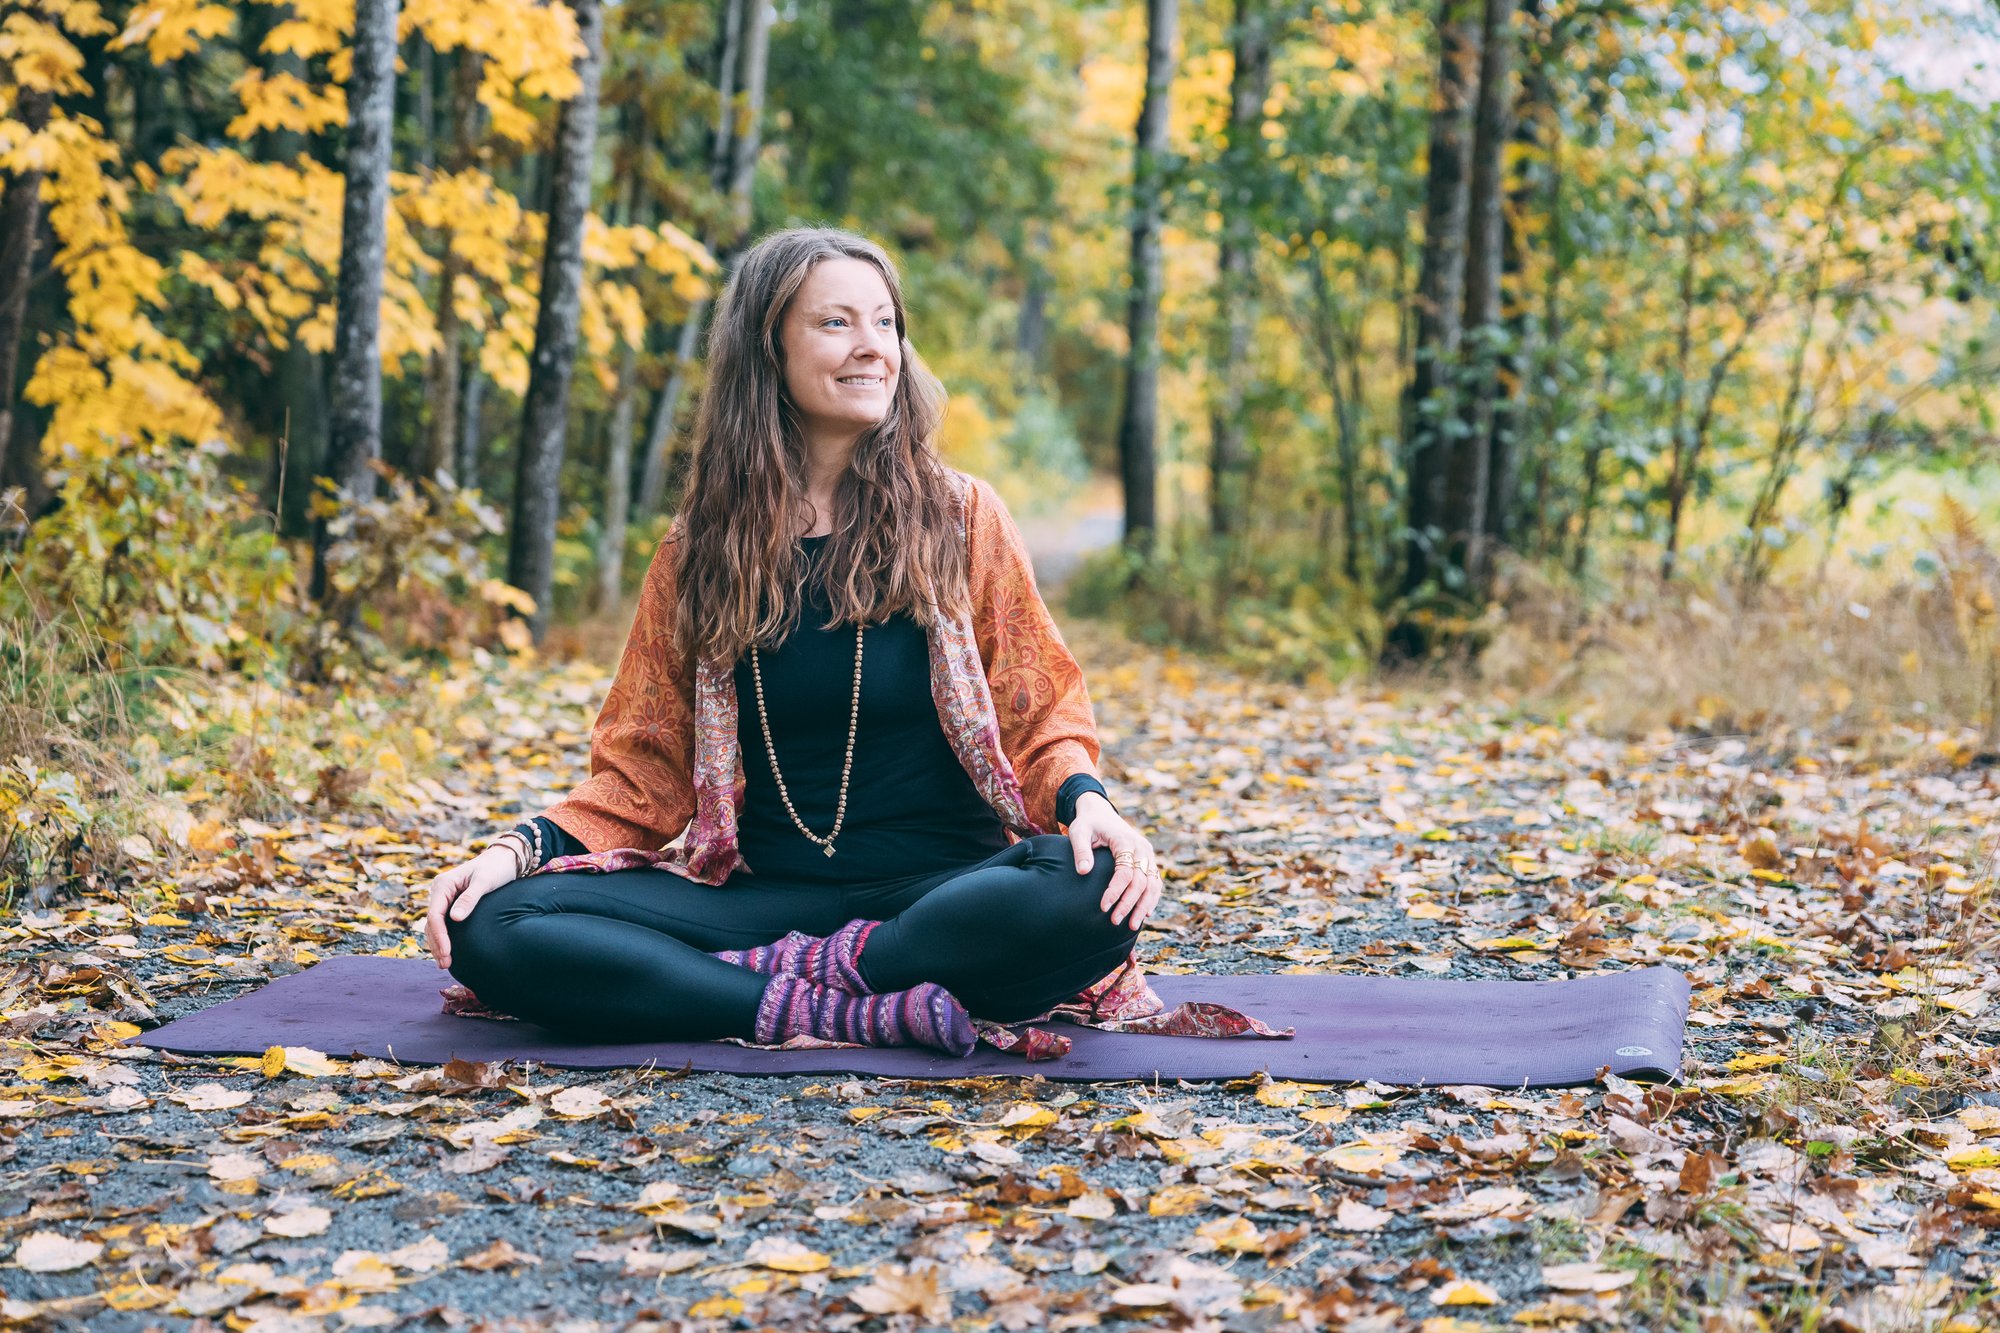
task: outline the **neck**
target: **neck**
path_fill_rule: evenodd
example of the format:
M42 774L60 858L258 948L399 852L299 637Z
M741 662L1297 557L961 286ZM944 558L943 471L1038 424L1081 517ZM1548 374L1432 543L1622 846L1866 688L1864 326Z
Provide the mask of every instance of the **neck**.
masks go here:
M840 436L813 434L807 436L807 497L813 513L813 522L804 535L812 535L830 530L833 514L833 498L839 482L850 467L860 431Z

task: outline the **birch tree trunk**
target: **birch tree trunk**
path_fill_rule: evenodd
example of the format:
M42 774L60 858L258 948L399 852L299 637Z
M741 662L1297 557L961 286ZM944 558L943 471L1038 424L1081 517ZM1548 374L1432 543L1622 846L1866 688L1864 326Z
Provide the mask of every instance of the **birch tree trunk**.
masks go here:
M589 212L603 51L602 14L598 0L570 0L586 50L578 68L582 88L563 108L557 127L535 341L523 410L509 551L508 582L529 594L536 606L528 621L534 643L542 643L548 627L553 586L553 548L560 505L559 483L579 329L584 234Z
M770 29L775 12L769 0L727 0L727 24L717 83L722 95L711 161L711 179L727 193L729 224L723 233L703 235L703 242L723 264L725 276L733 270L733 257L751 222L751 193L757 156L761 149L762 113L765 101ZM647 435L637 515L644 518L659 512L664 498L676 413L698 351L711 301L696 299L679 331L672 370L652 412ZM740 120L731 101L740 60L745 104Z
M337 290L326 474L356 502L374 497L375 473L369 465L381 455L382 392L380 366L380 313L387 232L388 176L391 164L398 0L357 0L352 51L352 70L347 87L348 110L341 253ZM325 517L313 524L314 559L309 588L314 601L323 600L327 586L326 551L331 542Z
M1146 89L1136 129L1130 261L1131 291L1128 307L1128 363L1118 443L1124 494L1126 544L1142 550L1149 545L1157 524L1158 309L1162 283L1161 231L1164 212L1163 176L1168 148L1168 115L1178 23L1178 0L1148 0L1148 40Z
M1244 480L1248 465L1248 446L1243 408L1249 369L1249 347L1255 320L1256 293L1252 268L1256 242L1253 210L1258 191L1252 177L1262 149L1263 109L1270 85L1273 17L1263 0L1237 0L1232 34L1234 54L1226 144L1222 157L1222 226L1217 293L1222 307L1223 346L1218 373L1221 387L1211 412L1211 531L1220 539L1237 533L1243 520Z
M456 243L455 230L447 224L443 233L437 319L440 345L430 367L428 428L421 467L423 475L435 478L450 469L461 487L472 484L467 474L453 467L460 440L459 411L463 357L461 326L454 298L459 281L467 272L466 260ZM468 170L475 160L483 110L476 98L484 57L467 47L455 53L453 87L453 137L447 170L455 174Z
M596 557L597 576L591 607L599 611L616 608L621 594L625 543L630 514L632 466L637 398L638 347L629 341L621 344L613 405L608 430L603 489L603 518ZM644 215L639 184L647 143L642 111L628 104L620 117L634 165L625 175L621 222L629 227Z

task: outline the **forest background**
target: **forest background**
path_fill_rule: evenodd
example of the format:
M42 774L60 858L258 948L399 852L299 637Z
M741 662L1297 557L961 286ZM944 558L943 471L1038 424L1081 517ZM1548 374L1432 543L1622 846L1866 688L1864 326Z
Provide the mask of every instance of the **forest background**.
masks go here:
M1990 13L1858 1L1150 0L1144 3L678 0L295 0L237 5L26 0L0 19L0 538L0 879L40 900L179 847L207 850L228 818L298 805L388 804L506 729L546 659L614 657L634 581L674 507L709 300L744 243L791 221L845 224L883 243L905 270L914 344L952 391L943 454L996 482L1024 521L1120 513L1125 536L1069 580L1068 610L1295 680L1414 679L1633 734L1660 727L1928 751L1969 764L2000 748L2000 566L1993 526L1997 144Z

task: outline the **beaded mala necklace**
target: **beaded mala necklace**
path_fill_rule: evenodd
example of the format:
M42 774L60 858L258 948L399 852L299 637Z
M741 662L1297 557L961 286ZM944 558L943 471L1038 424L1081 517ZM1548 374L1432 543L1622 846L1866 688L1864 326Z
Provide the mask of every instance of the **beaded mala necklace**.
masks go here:
M753 644L750 649L758 712L767 754L776 785L792 822L808 840L822 847L824 856L831 857L835 852L834 842L843 824L858 725L858 714L863 656L863 626L857 623L855 660L849 728L835 820L830 832L824 838L812 832L801 819L791 801L779 770L768 719L757 648Z

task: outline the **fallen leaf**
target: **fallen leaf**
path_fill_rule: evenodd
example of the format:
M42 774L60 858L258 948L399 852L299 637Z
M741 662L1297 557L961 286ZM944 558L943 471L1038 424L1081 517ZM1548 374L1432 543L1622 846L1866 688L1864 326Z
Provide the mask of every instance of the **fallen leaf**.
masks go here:
M328 1209L309 1205L284 1213L267 1216L264 1220L264 1230L276 1235L295 1238L324 1234L330 1225L332 1218Z
M1635 1271L1611 1269L1595 1262L1575 1262L1559 1265L1544 1265L1540 1273L1545 1286L1557 1291L1602 1293L1616 1290L1634 1281L1637 1275Z
M814 1251L787 1237L774 1236L759 1239L751 1245L746 1255L748 1262L772 1270L791 1273L808 1273L822 1271L830 1266L830 1256Z
M521 1265L539 1265L542 1261L538 1256L520 1251L504 1238L495 1238L486 1248L459 1260L457 1267L486 1271Z
M14 1252L13 1263L30 1272L48 1273L69 1271L87 1266L97 1259L105 1248L102 1241L73 1239L52 1231L39 1231L30 1234L21 1241Z
M1433 1290L1430 1295L1432 1303L1439 1306L1488 1306L1498 1304L1501 1298L1493 1287L1483 1282L1469 1279L1455 1279Z
M168 1093L169 1100L196 1111L225 1110L245 1105L252 1100L252 1093L247 1090L232 1089L210 1082Z

